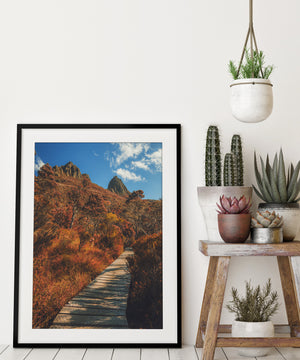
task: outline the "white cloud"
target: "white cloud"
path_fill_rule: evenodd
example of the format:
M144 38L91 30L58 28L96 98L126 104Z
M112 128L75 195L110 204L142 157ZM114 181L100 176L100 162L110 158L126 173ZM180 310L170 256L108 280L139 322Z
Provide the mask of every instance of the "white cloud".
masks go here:
M136 173L130 171L126 169L118 168L120 169L115 170L114 172L125 180L131 180L136 182L137 181L143 181L146 180L139 175L134 174Z
M135 158L143 152L148 150L149 146L148 144L140 143L120 143L118 144L119 146L120 154L118 154L115 160L116 166L120 165L122 163L130 158Z
M154 152L151 154L145 154L146 156L152 164L154 164L155 167L157 171L161 171L162 169L162 149L158 149L158 150Z
M45 164L42 160L37 154L35 157L35 163L34 167L35 171L39 171L41 167L45 165Z
M140 161L132 161L132 166L133 170L134 168L138 168L146 171L150 171L150 167L147 164L145 159L144 159Z

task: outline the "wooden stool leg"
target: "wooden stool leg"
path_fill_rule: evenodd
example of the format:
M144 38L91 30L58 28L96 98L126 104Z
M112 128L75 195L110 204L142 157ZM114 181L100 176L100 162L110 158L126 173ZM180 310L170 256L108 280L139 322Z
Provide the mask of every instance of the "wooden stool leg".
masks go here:
M208 317L203 348L201 360L213 360L218 333L218 327L219 325L225 290L230 260L230 257L218 257L217 264L216 272L213 289L213 293L211 297L210 307Z
M211 299L211 294L212 296L214 282L216 270L217 265L218 257L210 257L209 265L208 270L206 281L205 289L202 303L201 312L198 329L196 341L196 347L201 348L199 347L203 347L203 342L202 335L205 331L205 329L207 322L209 310Z
M284 256L278 256L277 258L283 292L284 296L287 315L292 337L300 336L300 323L299 304L298 300L297 291L293 269L292 261L291 261L290 257ZM296 273L299 282L299 279L300 274ZM300 271L300 267L298 270Z

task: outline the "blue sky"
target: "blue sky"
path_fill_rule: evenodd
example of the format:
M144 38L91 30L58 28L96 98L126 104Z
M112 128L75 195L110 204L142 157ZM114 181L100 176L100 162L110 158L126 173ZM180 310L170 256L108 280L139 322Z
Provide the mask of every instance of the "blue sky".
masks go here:
M35 173L37 174L38 169L42 166L47 163L52 166L57 165L59 166L64 165L70 161L78 167L82 173L87 173L90 177L91 181L107 189L109 181L116 175L120 177L130 192L131 191L142 189L145 194L145 198L152 199L157 199L162 198L162 143L135 143L131 142L129 143L35 143Z

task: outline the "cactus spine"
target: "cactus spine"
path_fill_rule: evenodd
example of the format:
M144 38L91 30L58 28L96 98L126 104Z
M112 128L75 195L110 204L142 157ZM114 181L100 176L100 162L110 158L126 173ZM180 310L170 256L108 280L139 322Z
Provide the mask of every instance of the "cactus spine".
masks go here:
M244 185L243 174L243 161L242 148L242 144L240 135L233 135L231 143L231 153L235 154L237 173L237 184L235 185L242 186Z
M225 156L224 160L224 164L223 179L224 186L236 186L237 184L237 164L235 155L231 153L227 153Z
M206 142L205 168L205 178L206 186L221 186L221 160L220 145L219 132L217 126L209 126L207 133Z

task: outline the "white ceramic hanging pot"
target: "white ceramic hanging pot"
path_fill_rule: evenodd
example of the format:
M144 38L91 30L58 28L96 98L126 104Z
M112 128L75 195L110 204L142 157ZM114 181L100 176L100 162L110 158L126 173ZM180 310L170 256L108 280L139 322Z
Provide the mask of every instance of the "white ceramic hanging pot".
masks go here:
M242 79L234 80L231 84L231 108L233 116L238 120L243 122L252 123L260 122L266 119L272 113L273 105L273 97L272 84L269 79L250 78L248 79Z

